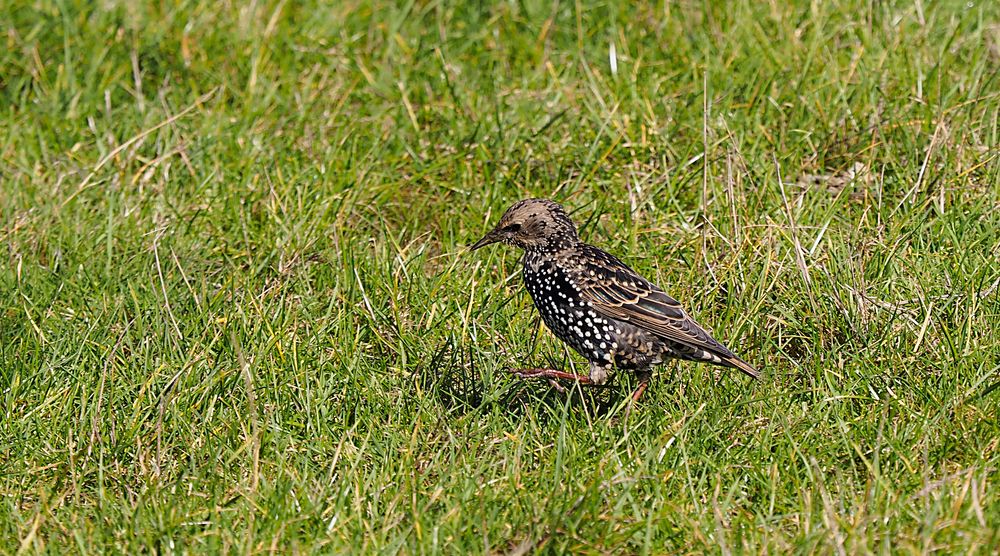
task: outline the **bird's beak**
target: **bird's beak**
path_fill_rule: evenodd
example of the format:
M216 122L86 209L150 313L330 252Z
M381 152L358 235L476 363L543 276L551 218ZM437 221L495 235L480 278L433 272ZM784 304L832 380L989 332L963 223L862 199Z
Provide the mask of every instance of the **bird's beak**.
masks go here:
M495 243L500 240L499 236L494 229L488 233L475 243L469 247L471 252L485 246Z

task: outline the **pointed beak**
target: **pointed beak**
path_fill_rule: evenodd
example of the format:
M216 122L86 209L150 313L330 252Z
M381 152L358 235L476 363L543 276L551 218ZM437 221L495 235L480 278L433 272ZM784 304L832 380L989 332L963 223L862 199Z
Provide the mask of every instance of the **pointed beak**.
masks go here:
M492 244L500 240L494 229L488 233L479 240L469 247L471 252L485 246Z

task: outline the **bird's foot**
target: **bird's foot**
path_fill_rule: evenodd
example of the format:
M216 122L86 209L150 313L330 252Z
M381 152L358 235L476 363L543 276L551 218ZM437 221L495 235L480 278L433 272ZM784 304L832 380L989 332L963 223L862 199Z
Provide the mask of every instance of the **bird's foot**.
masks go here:
M555 379L549 378L548 377L547 381L552 388L561 394L565 394L567 391L567 389Z
M538 378L548 379L552 383L556 380L565 380L576 381L582 384L591 384L592 382L589 376L576 374L568 372L544 368L533 368L515 369L509 368L505 371L523 379Z

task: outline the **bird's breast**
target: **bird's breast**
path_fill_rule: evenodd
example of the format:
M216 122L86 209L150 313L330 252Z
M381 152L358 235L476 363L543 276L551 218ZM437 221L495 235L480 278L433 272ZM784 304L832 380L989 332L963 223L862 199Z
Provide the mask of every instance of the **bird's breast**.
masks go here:
M610 363L619 345L616 338L621 332L620 323L600 316L586 300L577 284L573 280L573 275L557 264L548 261L532 266L526 258L524 269L524 283L545 324L556 336L591 361Z
M526 258L523 273L524 283L536 306L543 316L565 312L565 309L582 307L582 299L580 289L571 279L568 273L558 265L551 262L540 262Z

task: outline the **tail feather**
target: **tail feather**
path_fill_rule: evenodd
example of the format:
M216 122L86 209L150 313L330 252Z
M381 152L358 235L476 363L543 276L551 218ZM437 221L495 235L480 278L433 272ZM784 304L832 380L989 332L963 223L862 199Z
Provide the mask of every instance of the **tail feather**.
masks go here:
M678 343L668 344L668 353L670 357L675 357L680 359L714 364L725 367L737 369L755 379L759 379L760 373L757 369L733 353L723 345L717 343L716 348L711 350L701 349Z
M754 367L735 355L732 355L724 359L722 364L729 367L738 369L749 376L755 379L759 379L761 373Z

